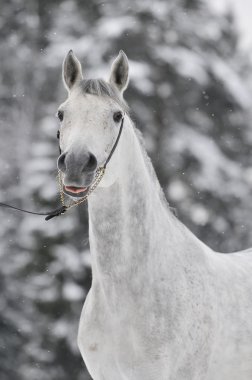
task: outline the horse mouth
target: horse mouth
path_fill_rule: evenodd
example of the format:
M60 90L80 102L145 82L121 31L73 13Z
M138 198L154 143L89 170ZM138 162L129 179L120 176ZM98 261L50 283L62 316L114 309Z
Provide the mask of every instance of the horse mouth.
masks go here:
M88 190L88 187L82 187L68 186L64 185L63 187L64 193L71 196L71 197L75 197L80 198L85 196Z

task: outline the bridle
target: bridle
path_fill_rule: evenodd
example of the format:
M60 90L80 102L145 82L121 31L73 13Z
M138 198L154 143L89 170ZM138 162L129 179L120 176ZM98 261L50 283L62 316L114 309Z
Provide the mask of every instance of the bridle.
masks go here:
M66 212L68 208L69 209L82 203L86 202L90 194L95 190L102 179L105 173L105 172L107 165L111 159L114 152L117 146L122 132L124 121L124 114L122 117L120 126L119 131L117 137L107 158L104 164L103 165L98 167L95 174L94 180L89 187L87 192L84 197L77 201L71 202L73 203L67 204L65 202L65 197L63 189L63 187L62 172L58 169L58 179L60 194L60 198L62 205L62 210L61 214ZM60 132L57 137L60 138ZM48 220L47 217L46 220ZM61 148L60 151L61 153Z
M45 220L47 221L55 217L63 214L69 209L82 203L86 202L91 193L96 189L105 174L106 168L113 155L118 144L120 139L123 128L125 115L123 113L120 126L118 134L116 139L106 160L104 164L98 167L95 174L94 180L89 187L87 192L84 197L77 201L75 201L69 204L66 204L65 199L63 188L62 172L58 169L58 181L60 194L60 198L62 206L50 212L44 213L35 212L23 209L7 204L0 202L0 207L4 207L9 208L31 214L36 215L41 215L46 216ZM58 131L57 137L60 138L60 132Z

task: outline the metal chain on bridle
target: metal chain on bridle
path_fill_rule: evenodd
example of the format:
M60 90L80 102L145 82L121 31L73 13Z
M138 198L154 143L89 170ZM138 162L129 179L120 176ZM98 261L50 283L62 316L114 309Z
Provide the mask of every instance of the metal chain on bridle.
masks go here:
M99 167L96 172L94 180L84 197L83 197L79 200L69 204L66 204L65 200L65 196L63 188L62 174L60 170L58 170L58 182L60 193L60 198L62 205L69 209L75 206L77 206L86 201L91 193L95 190L98 185L103 177L105 173L105 168L103 167Z
M105 173L106 168L117 146L122 132L124 121L124 116L123 114L119 130L117 137L107 158L104 164L97 169L96 171L94 180L89 187L87 192L84 197L77 201L73 201L72 203L66 204L63 186L62 172L58 169L58 183L60 195L60 199L62 206L50 212L43 213L30 211L23 209L4 203L0 202L0 207L4 207L35 215L41 215L46 216L45 220L47 221L55 217L63 214L69 209L75 206L77 206L87 201L88 198L92 192L96 189L103 177ZM58 137L59 139L59 132Z

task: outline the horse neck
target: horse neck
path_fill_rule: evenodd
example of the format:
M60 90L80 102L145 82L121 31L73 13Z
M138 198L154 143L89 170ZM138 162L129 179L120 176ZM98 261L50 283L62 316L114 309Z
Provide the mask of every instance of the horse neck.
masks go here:
M129 121L125 125L117 151L112 160L120 160L120 173L113 185L107 188L98 188L89 199L89 235L92 258L92 265L93 279L111 279L123 281L132 273L139 272L148 276L148 272L153 271L154 265L172 269L174 265L172 263L185 244L186 229L177 220L170 211L163 198L162 192L150 163L144 153L133 127Z

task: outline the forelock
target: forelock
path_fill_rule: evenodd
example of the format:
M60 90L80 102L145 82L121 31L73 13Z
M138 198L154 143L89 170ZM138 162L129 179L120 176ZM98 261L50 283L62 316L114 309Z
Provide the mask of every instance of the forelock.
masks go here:
M128 112L128 106L124 99L122 98L116 89L104 80L102 79L83 79L80 83L80 85L81 89L84 94L90 94L95 95L101 97L108 97L110 98L121 106L125 112Z

